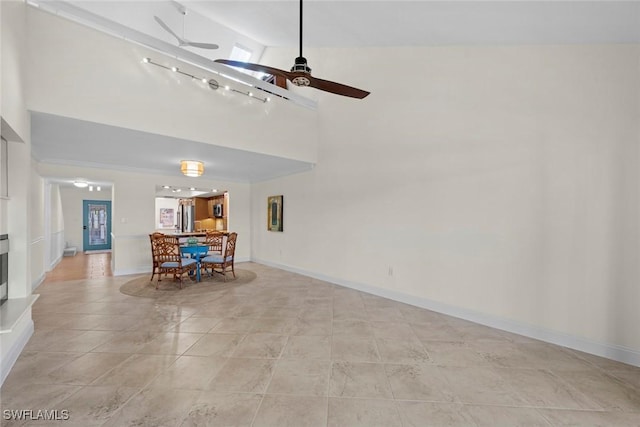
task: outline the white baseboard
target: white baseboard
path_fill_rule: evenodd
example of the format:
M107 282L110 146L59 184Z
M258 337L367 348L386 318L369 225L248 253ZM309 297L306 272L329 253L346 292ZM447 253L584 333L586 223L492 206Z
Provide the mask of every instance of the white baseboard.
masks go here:
M116 276L130 275L139 274L143 274L147 273L150 274L152 270L150 267L140 267L138 268L125 269L115 270L113 271L113 275Z
M62 258L62 254L57 258L50 264L49 269L48 271L52 271L60 262Z
M34 332L34 323L32 319L28 319L28 325L22 332L13 345L2 359L2 362L0 368L0 386L3 384L6 378Z
M640 352L626 347L613 344L602 343L545 328L466 309L411 295L400 292L336 278L286 265L259 259L252 259L257 263L288 271L386 298L476 323L576 350L603 357L640 367Z
M44 280L46 276L46 273L43 273L41 276L32 283L32 291L36 289L37 287L41 285Z

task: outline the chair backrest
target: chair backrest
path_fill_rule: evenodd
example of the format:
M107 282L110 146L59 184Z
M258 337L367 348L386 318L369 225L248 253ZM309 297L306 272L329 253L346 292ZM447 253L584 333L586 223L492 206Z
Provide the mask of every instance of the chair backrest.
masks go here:
M228 257L234 257L235 250L237 237L237 232L233 232L229 234L227 238L227 242L225 250L224 257L225 261Z
M209 246L209 252L214 252L220 254L222 254L224 234L219 231L206 231L206 237L205 244Z
M181 263L181 257L178 238L174 236L170 236L159 233L155 233L152 236L152 245L154 248L155 256L160 264L167 262L176 262Z
M152 254L152 258L155 265L157 262L157 246L156 241L160 238L164 236L164 234L159 232L155 232L151 234L149 234L151 247Z

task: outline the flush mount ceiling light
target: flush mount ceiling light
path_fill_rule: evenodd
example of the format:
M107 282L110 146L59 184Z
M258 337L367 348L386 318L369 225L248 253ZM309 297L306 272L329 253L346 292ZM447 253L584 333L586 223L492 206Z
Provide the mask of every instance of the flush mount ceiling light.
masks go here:
M89 185L88 182L79 180L78 181L74 181L73 185L79 188L85 188Z
M198 177L202 175L204 171L204 166L203 162L199 161L191 160L181 160L181 170L184 175L190 177Z

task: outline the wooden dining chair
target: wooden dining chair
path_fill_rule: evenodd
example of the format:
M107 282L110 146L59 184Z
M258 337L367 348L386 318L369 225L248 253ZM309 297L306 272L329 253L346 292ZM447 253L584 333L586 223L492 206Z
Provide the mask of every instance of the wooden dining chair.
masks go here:
M153 280L155 274L160 274L159 268L160 266L158 255L158 247L157 243L160 239L164 237L164 234L159 232L155 232L149 235L151 248L152 258L152 275L149 281Z
M209 249L207 255L222 255L224 235L221 231L206 231L205 244L209 246Z
M237 236L237 233L233 232L228 235L223 254L219 255L208 255L201 259L201 267L205 269L210 266L212 272L219 273L223 275L226 282L226 272L230 269L235 279L234 263L234 259Z
M169 274L173 274L174 280L180 279L180 287L182 290L183 276L185 272L195 272L197 265L197 260L190 258L183 258L180 251L180 247L178 237L164 235L155 237L154 242L158 251L159 275L156 288L158 288L162 273ZM195 273L193 276L195 280Z

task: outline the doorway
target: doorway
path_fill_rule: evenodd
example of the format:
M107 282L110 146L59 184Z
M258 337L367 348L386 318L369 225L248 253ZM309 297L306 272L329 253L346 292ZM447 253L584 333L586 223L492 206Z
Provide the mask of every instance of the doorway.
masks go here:
M83 252L94 251L111 250L111 201L95 200L83 200Z

